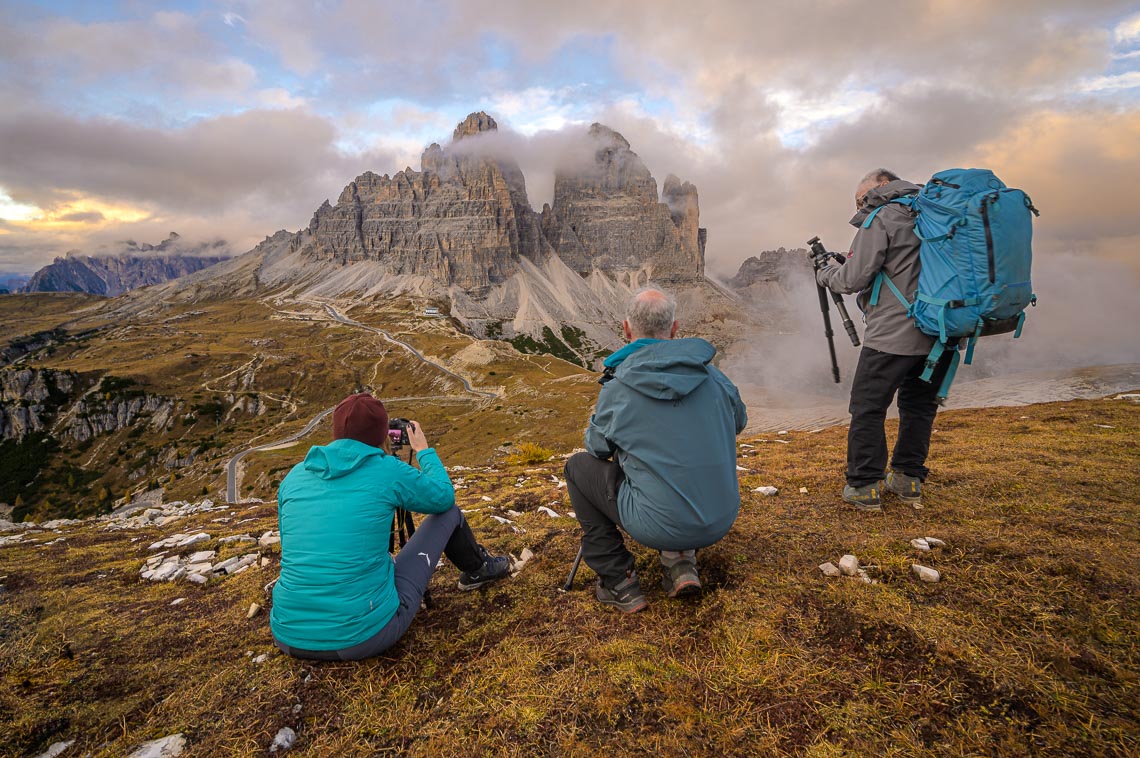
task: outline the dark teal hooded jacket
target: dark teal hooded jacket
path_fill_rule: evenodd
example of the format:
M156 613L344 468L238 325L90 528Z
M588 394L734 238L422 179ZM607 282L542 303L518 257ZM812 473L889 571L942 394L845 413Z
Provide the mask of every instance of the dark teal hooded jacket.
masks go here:
M611 355L604 363L614 374L603 386L585 436L586 449L600 459L614 456L626 475L617 499L622 526L636 541L657 550L684 550L709 546L727 534L738 514L740 501L735 438L747 424L747 412L733 383L710 363L717 350L699 337L670 340L639 339Z
M387 551L395 507L422 513L442 513L454 505L454 488L436 452L431 447L416 454L419 470L380 449L352 439L338 439L325 446L312 446L304 461L294 466L278 488L278 505L281 542L281 574L274 588L270 621L274 638L289 646L307 650L336 650L362 643L380 631L395 614L399 603L395 587L392 559Z

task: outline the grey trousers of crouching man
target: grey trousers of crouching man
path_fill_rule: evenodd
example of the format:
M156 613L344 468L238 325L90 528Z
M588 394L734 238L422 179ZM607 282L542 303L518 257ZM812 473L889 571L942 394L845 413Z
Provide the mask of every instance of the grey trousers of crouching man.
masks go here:
M628 571L634 568L635 558L626 547L619 529L621 525L617 497L624 475L621 468L615 461L599 459L589 453L583 452L573 455L567 462L564 469L570 500L582 529L583 561L610 587L624 580Z
M399 602L395 615L383 628L370 638L356 645L337 650L313 651L291 647L275 640L276 646L288 655L301 658L331 661L348 661L365 659L380 654L396 643L408 629L416 613L420 610L423 597L442 552L460 571L471 572L482 566L483 558L479 545L462 512L453 505L448 511L424 518L409 541L394 557L394 580Z

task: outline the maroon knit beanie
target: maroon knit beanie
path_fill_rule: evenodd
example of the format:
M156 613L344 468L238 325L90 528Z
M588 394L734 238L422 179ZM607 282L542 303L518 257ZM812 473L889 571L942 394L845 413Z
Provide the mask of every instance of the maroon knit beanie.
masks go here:
M338 404L333 413L333 431L334 439L349 438L379 448L388 433L388 414L384 404L367 393L361 393L348 396Z

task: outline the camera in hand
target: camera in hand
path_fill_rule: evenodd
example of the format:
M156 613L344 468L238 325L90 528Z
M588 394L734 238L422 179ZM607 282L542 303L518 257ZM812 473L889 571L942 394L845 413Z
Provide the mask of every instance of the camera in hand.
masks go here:
M411 423L409 420L402 418L393 418L389 420L389 428L388 433L393 452L397 451L410 443L408 433Z

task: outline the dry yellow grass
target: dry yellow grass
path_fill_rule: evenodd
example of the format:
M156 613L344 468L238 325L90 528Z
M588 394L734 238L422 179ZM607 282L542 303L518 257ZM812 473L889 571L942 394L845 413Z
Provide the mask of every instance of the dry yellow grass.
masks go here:
M661 576L650 550L638 551L649 611L627 618L598 605L588 588L593 576L584 568L572 593L557 592L577 547L575 522L536 513L541 504L568 511L559 462L460 471L459 500L482 539L495 550L533 549L537 557L515 578L480 592L458 592L455 568L444 568L433 584L434 607L420 616L402 643L379 659L351 664L312 663L282 657L271 645L266 611L246 619L250 602L267 603L262 587L276 574L276 564L202 587L138 581L147 543L172 532L203 528L215 535L274 528L273 504L233 508L233 525L218 526L217 511L136 535L79 527L64 532L65 543L0 547L0 754L35 754L56 740L76 739L75 754L121 756L144 740L183 731L191 756L262 754L280 726L298 730L297 755L626 755L1134 755L1140 750L1138 520L1140 407L1112 401L1081 401L1017 408L949 412L938 418L924 510L889 501L882 516L845 510L838 498L845 441L843 428L748 440L741 451L743 510L731 535L699 556L707 591L692 601L669 601L656 586ZM816 565L849 552L857 554L878 583L823 578ZM908 571L915 560L943 572L940 584L921 584ZM907 542L924 535L942 538L948 546L919 556ZM489 516L520 510L518 535ZM750 492L763 483L781 488L775 499ZM246 651L270 656L257 666Z

